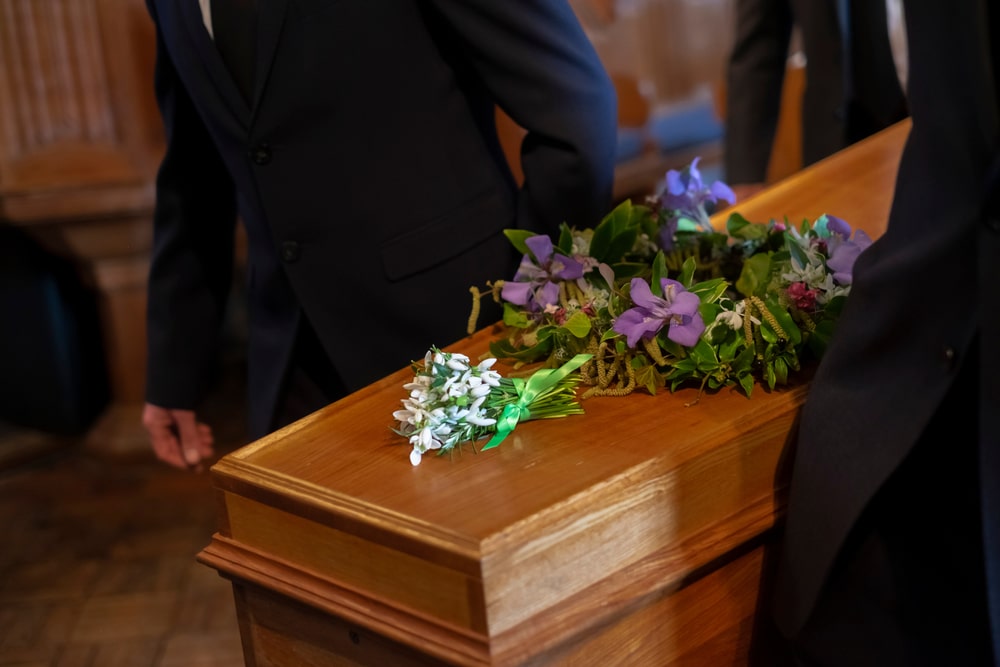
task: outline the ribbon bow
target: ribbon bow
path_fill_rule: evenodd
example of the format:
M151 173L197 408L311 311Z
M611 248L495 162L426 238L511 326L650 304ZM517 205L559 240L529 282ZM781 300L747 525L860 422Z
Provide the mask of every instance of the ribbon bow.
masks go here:
M590 359L594 355L588 354L579 354L557 369L542 369L533 374L527 381L521 378L513 378L512 382L518 395L517 401L506 405L497 421L497 431L481 450L485 450L498 446L514 429L519 421L531 419L530 406L534 401L560 382Z

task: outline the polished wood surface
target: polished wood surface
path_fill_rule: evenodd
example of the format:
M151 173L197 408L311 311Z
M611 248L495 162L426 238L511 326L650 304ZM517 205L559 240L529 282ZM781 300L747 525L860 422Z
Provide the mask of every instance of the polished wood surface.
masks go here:
M710 654L718 665L745 663L760 571L760 542L781 512L774 471L808 387L807 378L770 393L758 385L750 398L729 389L698 398L695 390L584 401L586 415L522 424L498 449L449 457L426 457L418 468L408 462L409 444L389 429L412 372L406 368L221 460L212 469L221 514L220 531L198 557L233 581L248 664L279 664L306 650L318 664L380 664L381 656L398 652L414 664L499 665L606 665L644 655L642 664L693 664ZM788 216L791 221L834 213L876 236L884 230L899 154L909 126L904 123L809 168L735 207L751 220ZM498 332L489 327L450 347L478 358Z

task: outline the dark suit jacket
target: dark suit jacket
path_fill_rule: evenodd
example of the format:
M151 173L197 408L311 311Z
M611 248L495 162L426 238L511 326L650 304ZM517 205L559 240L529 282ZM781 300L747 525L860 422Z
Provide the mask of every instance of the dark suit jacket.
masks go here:
M1000 33L990 34L989 0L971 0L959 3L911 2L905 8L910 48L909 98L912 127L902 157L887 230L857 261L852 291L830 346L819 367L802 414L790 489L784 550L777 579L777 621L786 635L794 635L805 622L844 539L873 495L907 455L952 384L978 333L980 367L979 424L955 424L954 436L936 444L943 458L959 439L977 438L982 460L983 511L992 619L1000 618L1000 376L1000 126L998 80L990 49L1000 50ZM927 525L928 540L934 540L935 526ZM931 479L926 492L936 492Z
M265 0L260 3L256 88L249 104L242 97L203 24L197 0L147 0L157 31L156 93L166 129L167 149L158 177L154 251L149 284L149 402L168 407L193 408L206 383L231 274L232 236L236 207L245 223L249 242L249 389L252 432L262 435L269 427L301 312L308 317L345 384L355 390L421 357L430 345L448 345L463 336L472 304L469 287L510 276L517 259L501 230L516 227L554 233L560 222L593 226L610 209L616 126L614 87L569 7L563 2L448 2L401 0ZM521 154L526 187L517 190L496 138L494 102L529 131Z
M737 0L735 4L735 26L734 41L727 65L725 178L731 184L764 182L778 121L793 25L798 25L806 64L806 79L801 112L803 166L809 165L905 117L906 106L888 42L884 0L860 0L873 13L855 23L858 34L849 34L848 0ZM856 39L867 49L858 68L852 68L850 39Z

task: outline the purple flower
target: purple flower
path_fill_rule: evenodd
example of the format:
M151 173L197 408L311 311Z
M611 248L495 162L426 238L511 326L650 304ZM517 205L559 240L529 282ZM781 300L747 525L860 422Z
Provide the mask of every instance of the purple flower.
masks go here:
M544 235L535 235L524 240L531 253L524 255L513 280L505 282L501 292L502 298L513 304L526 307L532 311L544 310L548 306L558 303L560 287L553 280L574 280L583 277L584 267L579 261L555 252L550 236Z
M666 250L672 249L679 219L685 217L694 221L701 227L707 230L711 228L706 204L716 204L720 199L735 204L735 195L729 186L719 180L706 187L697 168L700 157L695 157L690 164L682 170L669 170L654 196L650 198L651 203L665 212L665 223L660 232L660 246Z
M826 240L828 256L827 263L828 268L832 271L834 280L841 285L850 285L852 281L852 272L855 261L862 251L871 245L872 239L861 229L854 231L852 239L852 229L847 222L834 216L827 216L827 227L830 237Z
M725 200L730 204L735 204L735 195L729 186L719 180L714 182L707 188L702 181L700 171L696 168L701 157L695 157L689 166L680 171L672 170L667 171L666 179L658 194L662 200L665 207L681 211L693 211L707 203L717 203L719 199Z
M706 328L698 309L700 304L699 296L686 290L680 282L662 277L660 281L664 297L653 296L649 285L642 278L633 278L631 285L631 298L635 306L622 313L613 324L613 330L626 336L628 346L633 349L640 339L652 339L665 325L669 325L667 337L671 340L686 347L693 347Z

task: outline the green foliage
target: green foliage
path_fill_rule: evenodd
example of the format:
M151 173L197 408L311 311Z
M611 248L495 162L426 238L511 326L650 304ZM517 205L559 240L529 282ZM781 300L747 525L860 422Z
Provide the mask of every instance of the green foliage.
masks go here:
M729 213L722 232L708 224L705 209L668 210L653 196L649 207L623 201L592 229L577 230L562 224L556 244L557 251L587 267L582 279L565 282L549 276L560 287L559 301L543 308L504 302L505 337L490 344L490 354L522 364L539 363L552 368L574 355L586 352L595 356L581 371L591 393L620 395L636 389L655 394L659 389L692 386L708 392L730 387L750 396L757 382L771 389L790 383L807 359L820 359L831 337L850 286L836 284L826 266L829 243L850 241L831 235L847 224L824 215L813 223L804 220L797 228L786 221L751 222L738 212ZM654 298L665 299L660 279L673 279L699 298L698 313L706 328L694 345L688 349L668 337L673 321L667 316L658 332L630 349L624 335L614 330L616 319L636 305L631 299L631 281L636 278L646 281ZM525 241L532 234L519 230L507 230L506 235L519 251L529 255ZM659 246L663 233L673 240L669 247Z

